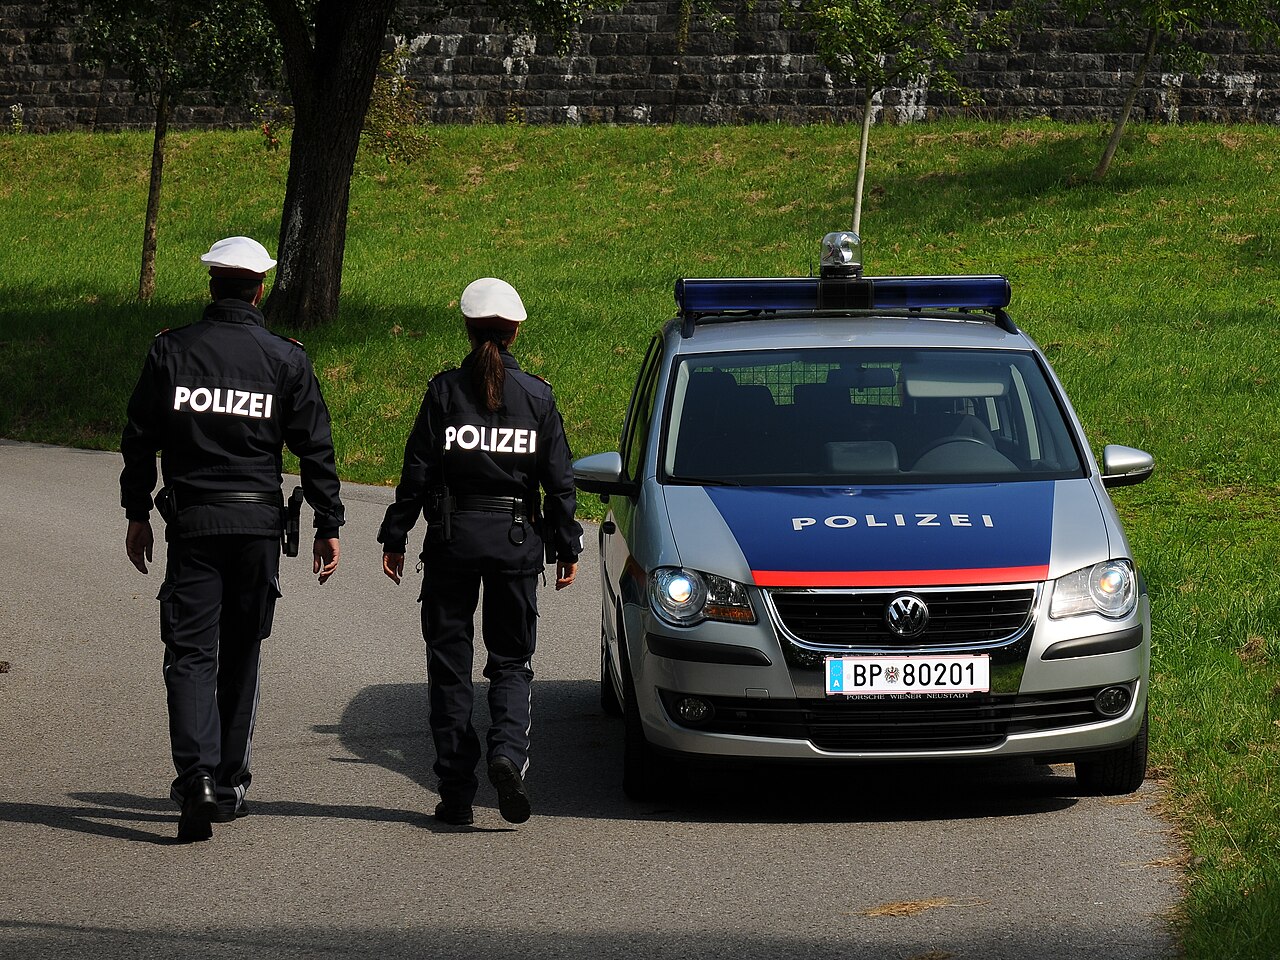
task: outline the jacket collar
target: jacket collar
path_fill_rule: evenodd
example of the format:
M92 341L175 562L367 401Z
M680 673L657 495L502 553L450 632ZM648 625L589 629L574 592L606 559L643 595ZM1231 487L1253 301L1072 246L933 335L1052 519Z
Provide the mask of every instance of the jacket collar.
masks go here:
M254 324L265 327L265 318L259 309L245 301L234 299L222 299L209 304L204 310L203 319L208 321L248 324Z

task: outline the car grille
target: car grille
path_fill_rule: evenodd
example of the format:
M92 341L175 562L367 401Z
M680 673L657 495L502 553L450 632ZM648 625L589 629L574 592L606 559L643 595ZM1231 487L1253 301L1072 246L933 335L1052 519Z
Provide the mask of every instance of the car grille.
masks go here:
M1094 711L1094 689L1049 694L1025 695L986 695L949 699L922 698L799 700L782 701L732 698L706 698L715 709L711 721L690 727L699 731L754 737L809 740L820 749L835 751L882 752L919 750L940 751L984 748L1001 744L1010 734L1054 730L1093 723L1103 719Z
M768 594L780 620L790 634L804 642L826 646L913 647L1000 641L1018 634L1029 622L1035 605L1036 589L1032 587L965 589L911 591L928 604L930 619L924 633L906 640L889 631L884 617L888 602L903 591L816 591L772 590Z

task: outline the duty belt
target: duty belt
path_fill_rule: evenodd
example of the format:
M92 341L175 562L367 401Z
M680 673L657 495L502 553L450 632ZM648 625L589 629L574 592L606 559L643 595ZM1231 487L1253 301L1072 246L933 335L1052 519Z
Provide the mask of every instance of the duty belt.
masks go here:
M176 498L178 509L194 506L227 503L260 503L273 505L278 507L282 505L283 499L279 491L273 493L257 492L217 492L185 493Z
M525 499L510 497L472 496L455 497L454 506L455 511L467 511L509 513L514 516L527 517Z
M160 488L154 499L155 506L166 523L171 523L176 519L180 510L190 506L227 503L261 503L281 507L283 502L281 493L226 491L183 491L180 496L178 492L172 485Z
M524 543L527 537L527 525L532 521L525 499L512 497L474 496L460 496L453 499L452 511L487 512L509 514L512 520L512 525L508 533L509 540L514 545L518 546Z

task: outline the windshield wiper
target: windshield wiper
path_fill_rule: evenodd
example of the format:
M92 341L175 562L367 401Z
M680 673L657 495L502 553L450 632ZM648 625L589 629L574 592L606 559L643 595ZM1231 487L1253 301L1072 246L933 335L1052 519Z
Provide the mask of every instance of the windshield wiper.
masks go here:
M744 485L741 482L733 480L721 478L703 478L671 475L668 480L672 482L689 485L714 486L727 486L740 487Z

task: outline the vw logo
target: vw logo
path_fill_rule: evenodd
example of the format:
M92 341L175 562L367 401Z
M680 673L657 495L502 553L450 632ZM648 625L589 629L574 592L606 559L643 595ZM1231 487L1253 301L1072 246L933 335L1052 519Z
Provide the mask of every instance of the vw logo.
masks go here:
M923 633L929 621L929 610L924 600L914 594L903 594L895 597L887 604L885 612L885 621L890 631L899 637L906 639L915 637Z

